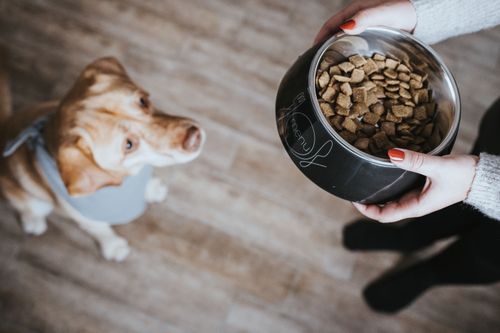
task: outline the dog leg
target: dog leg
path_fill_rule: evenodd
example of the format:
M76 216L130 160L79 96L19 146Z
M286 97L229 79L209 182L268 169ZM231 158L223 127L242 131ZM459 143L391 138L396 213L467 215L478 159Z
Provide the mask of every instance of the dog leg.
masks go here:
M72 217L82 229L89 233L98 243L100 247L101 253L106 260L121 262L127 257L131 250L126 239L119 236L115 233L111 226L103 222L92 221L84 218L75 218L73 215Z
M23 229L27 234L40 235L46 231L47 227L46 217L51 213L54 207L52 203L35 197L14 186L4 186L4 193L7 200L14 208L19 213Z
M27 234L37 235L41 235L46 231L47 227L46 217L49 215L53 208L52 204L41 201L34 200L29 203L30 209L25 210L20 213L21 220L23 229Z
M159 178L156 178L156 177L149 180L147 185L146 188L145 195L145 199L147 203L158 203L163 201L166 199L168 192L168 188L163 181Z

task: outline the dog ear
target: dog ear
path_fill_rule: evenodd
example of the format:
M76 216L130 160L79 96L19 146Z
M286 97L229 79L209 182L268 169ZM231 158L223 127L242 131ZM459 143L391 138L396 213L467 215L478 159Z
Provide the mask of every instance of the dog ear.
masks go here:
M82 148L77 144L65 144L59 148L57 155L57 162L60 174L70 196L79 196L91 194L104 186L115 185L121 185L123 178L122 176L114 175L110 172L102 169L95 162L90 152Z
M85 76L96 74L105 74L120 75L127 76L126 71L119 61L114 57L104 57L96 60L89 64L83 72Z

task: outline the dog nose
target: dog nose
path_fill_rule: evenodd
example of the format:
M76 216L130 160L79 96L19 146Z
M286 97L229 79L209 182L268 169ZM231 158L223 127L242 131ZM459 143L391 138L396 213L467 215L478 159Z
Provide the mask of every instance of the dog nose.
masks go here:
M201 142L202 138L202 134L200 128L196 126L192 125L187 130L186 136L183 145L184 150L188 151L189 152L193 152L199 149Z

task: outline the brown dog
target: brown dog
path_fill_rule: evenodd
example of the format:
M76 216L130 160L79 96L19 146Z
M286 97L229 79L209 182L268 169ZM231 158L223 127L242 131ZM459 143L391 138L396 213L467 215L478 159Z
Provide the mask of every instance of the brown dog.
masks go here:
M142 212L141 200L148 202L162 201L166 195L166 187L156 178L148 178L147 166L161 167L191 161L199 155L205 138L204 133L196 123L189 119L167 115L156 111L146 92L131 81L121 64L115 58L102 58L89 65L81 74L72 88L61 101L46 102L7 117L5 108L1 113L0 147L4 155L0 161L0 187L5 197L18 212L25 232L38 235L46 231L46 218L55 208L78 223L80 227L96 238L105 259L122 261L130 251L127 241L114 233L110 224L126 223ZM4 105L8 96L0 86L0 97ZM122 212L135 205L129 217ZM96 213L90 211L99 206L106 209Z

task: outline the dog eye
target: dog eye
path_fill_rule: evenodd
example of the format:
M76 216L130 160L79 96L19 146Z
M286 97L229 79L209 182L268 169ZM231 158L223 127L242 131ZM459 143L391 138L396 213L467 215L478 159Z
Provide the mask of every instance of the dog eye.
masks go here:
M130 153L134 151L138 148L138 141L132 138L127 138L124 142L124 148L125 153Z
M148 102L147 98L143 97L140 98L140 103L141 107L145 108L149 108L149 100Z

